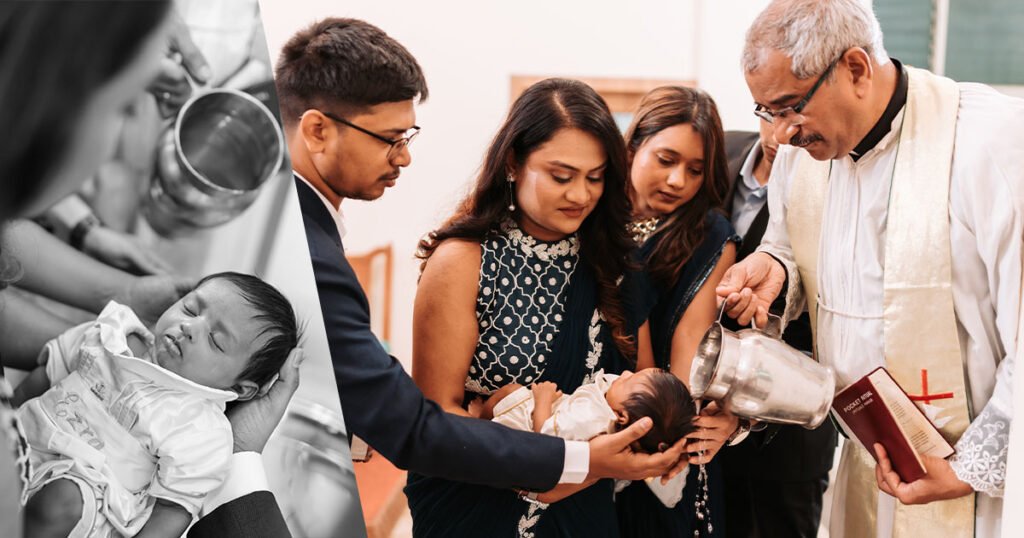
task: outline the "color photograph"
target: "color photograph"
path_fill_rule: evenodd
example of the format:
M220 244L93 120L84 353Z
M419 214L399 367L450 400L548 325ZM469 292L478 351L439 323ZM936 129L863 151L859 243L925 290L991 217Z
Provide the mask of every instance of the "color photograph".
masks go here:
M293 169L311 193L303 209L341 400L350 430L377 453L355 467L368 531L372 536L904 536L926 532L954 536L1006 536L1003 494L1015 466L1010 442L1021 273L1020 121L1024 112L1019 3L877 0L648 1L617 5L590 2L446 3L263 2ZM367 255L391 260L382 284L363 296L355 285ZM905 398L856 391L881 367ZM854 427L842 410L866 421L872 431Z

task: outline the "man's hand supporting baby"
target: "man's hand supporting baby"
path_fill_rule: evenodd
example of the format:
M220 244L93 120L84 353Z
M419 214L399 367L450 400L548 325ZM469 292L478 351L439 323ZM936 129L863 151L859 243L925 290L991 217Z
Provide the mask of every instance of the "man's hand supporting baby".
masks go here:
M535 500L546 503L552 503L563 499L592 485L602 478L610 478L626 480L640 480L654 476L661 476L663 485L681 472L689 462L682 457L687 439L681 439L666 451L652 454L646 454L633 451L631 446L651 429L653 423L649 417L644 417L619 432L597 436L589 442L590 448L590 473L583 484L562 484L548 491L534 496Z
M645 454L633 451L631 445L645 435L654 424L649 417L643 417L628 427L618 432L599 436L590 441L590 472L587 478L613 478L625 480L640 480L654 476L662 476L662 482L666 483L681 472L689 462L682 458L687 439L681 439L666 451L652 454Z
M299 385L299 369L305 357L301 348L294 348L279 372L277 379L261 388L260 392L251 400L239 403L229 410L227 415L232 427L235 453L242 452L262 452L270 436L282 418L290 400Z

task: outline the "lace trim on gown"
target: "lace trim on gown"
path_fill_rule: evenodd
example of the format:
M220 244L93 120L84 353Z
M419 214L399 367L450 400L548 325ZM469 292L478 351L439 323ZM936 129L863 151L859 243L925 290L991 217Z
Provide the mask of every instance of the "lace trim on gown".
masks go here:
M954 472L959 479L969 484L975 491L995 497L1003 497L1006 473L1009 438L1010 420L992 405L988 405L967 429L955 446L957 452L949 461Z

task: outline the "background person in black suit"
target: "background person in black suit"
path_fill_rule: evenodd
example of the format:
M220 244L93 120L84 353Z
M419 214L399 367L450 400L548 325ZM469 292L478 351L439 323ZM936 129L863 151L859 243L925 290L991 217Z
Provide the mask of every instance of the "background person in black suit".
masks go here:
M344 254L341 203L346 198L374 200L397 181L401 168L410 165L409 143L416 134L414 103L427 97L427 86L419 65L409 52L379 29L360 20L332 18L316 22L294 35L282 49L275 76L288 143L343 412L349 432L360 437L400 468L462 482L544 491L560 483L581 483L586 477L637 479L681 470L682 443L659 455L634 454L628 446L650 429L650 421L641 421L623 432L599 437L588 444L512 430L487 421L447 414L435 403L426 399L397 360L387 354L371 331L367 300Z
M818 428L810 431L798 426L772 425L761 431L752 432L746 442L723 448L721 455L725 478L726 510L728 516L727 535L735 538L770 537L816 537L820 520L823 495L828 484L828 473L832 466L837 435L829 420ZM736 258L738 262L756 249L765 231L768 221L767 188L777 146L770 125L761 120L761 132L726 132L725 149L732 183L725 201L725 209L742 242ZM783 337L788 344L809 354L812 348L809 316L805 314L788 324ZM735 330L735 320L727 317L723 320Z

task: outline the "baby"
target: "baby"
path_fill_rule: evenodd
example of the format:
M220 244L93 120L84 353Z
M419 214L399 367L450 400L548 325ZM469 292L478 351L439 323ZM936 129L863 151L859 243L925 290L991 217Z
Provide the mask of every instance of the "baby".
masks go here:
M254 276L221 272L202 279L195 288L162 314L151 333L128 307L110 302L96 320L73 328L48 343L40 355L40 365L19 388L16 401L42 394L28 401L17 411L30 445L31 471L21 500L26 504L26 531L35 536L181 536L198 513L206 495L220 486L226 476L233 446L231 426L224 412L227 401L252 399L274 377L298 342L299 331L292 305L279 291Z
M572 395L564 396L551 381L538 383L529 388L514 384L506 385L490 396L484 406L481 416L515 429L533 431L570 440L588 441L596 436L621 430L643 417L650 417L654 423L652 429L635 444L634 450L651 453L664 451L694 430L695 405L686 386L672 374L658 368L647 368L634 373L626 370L619 376L598 371L593 382L580 386ZM681 498L686 475L685 470L663 486L659 479L650 479L645 482L666 506L673 507Z

